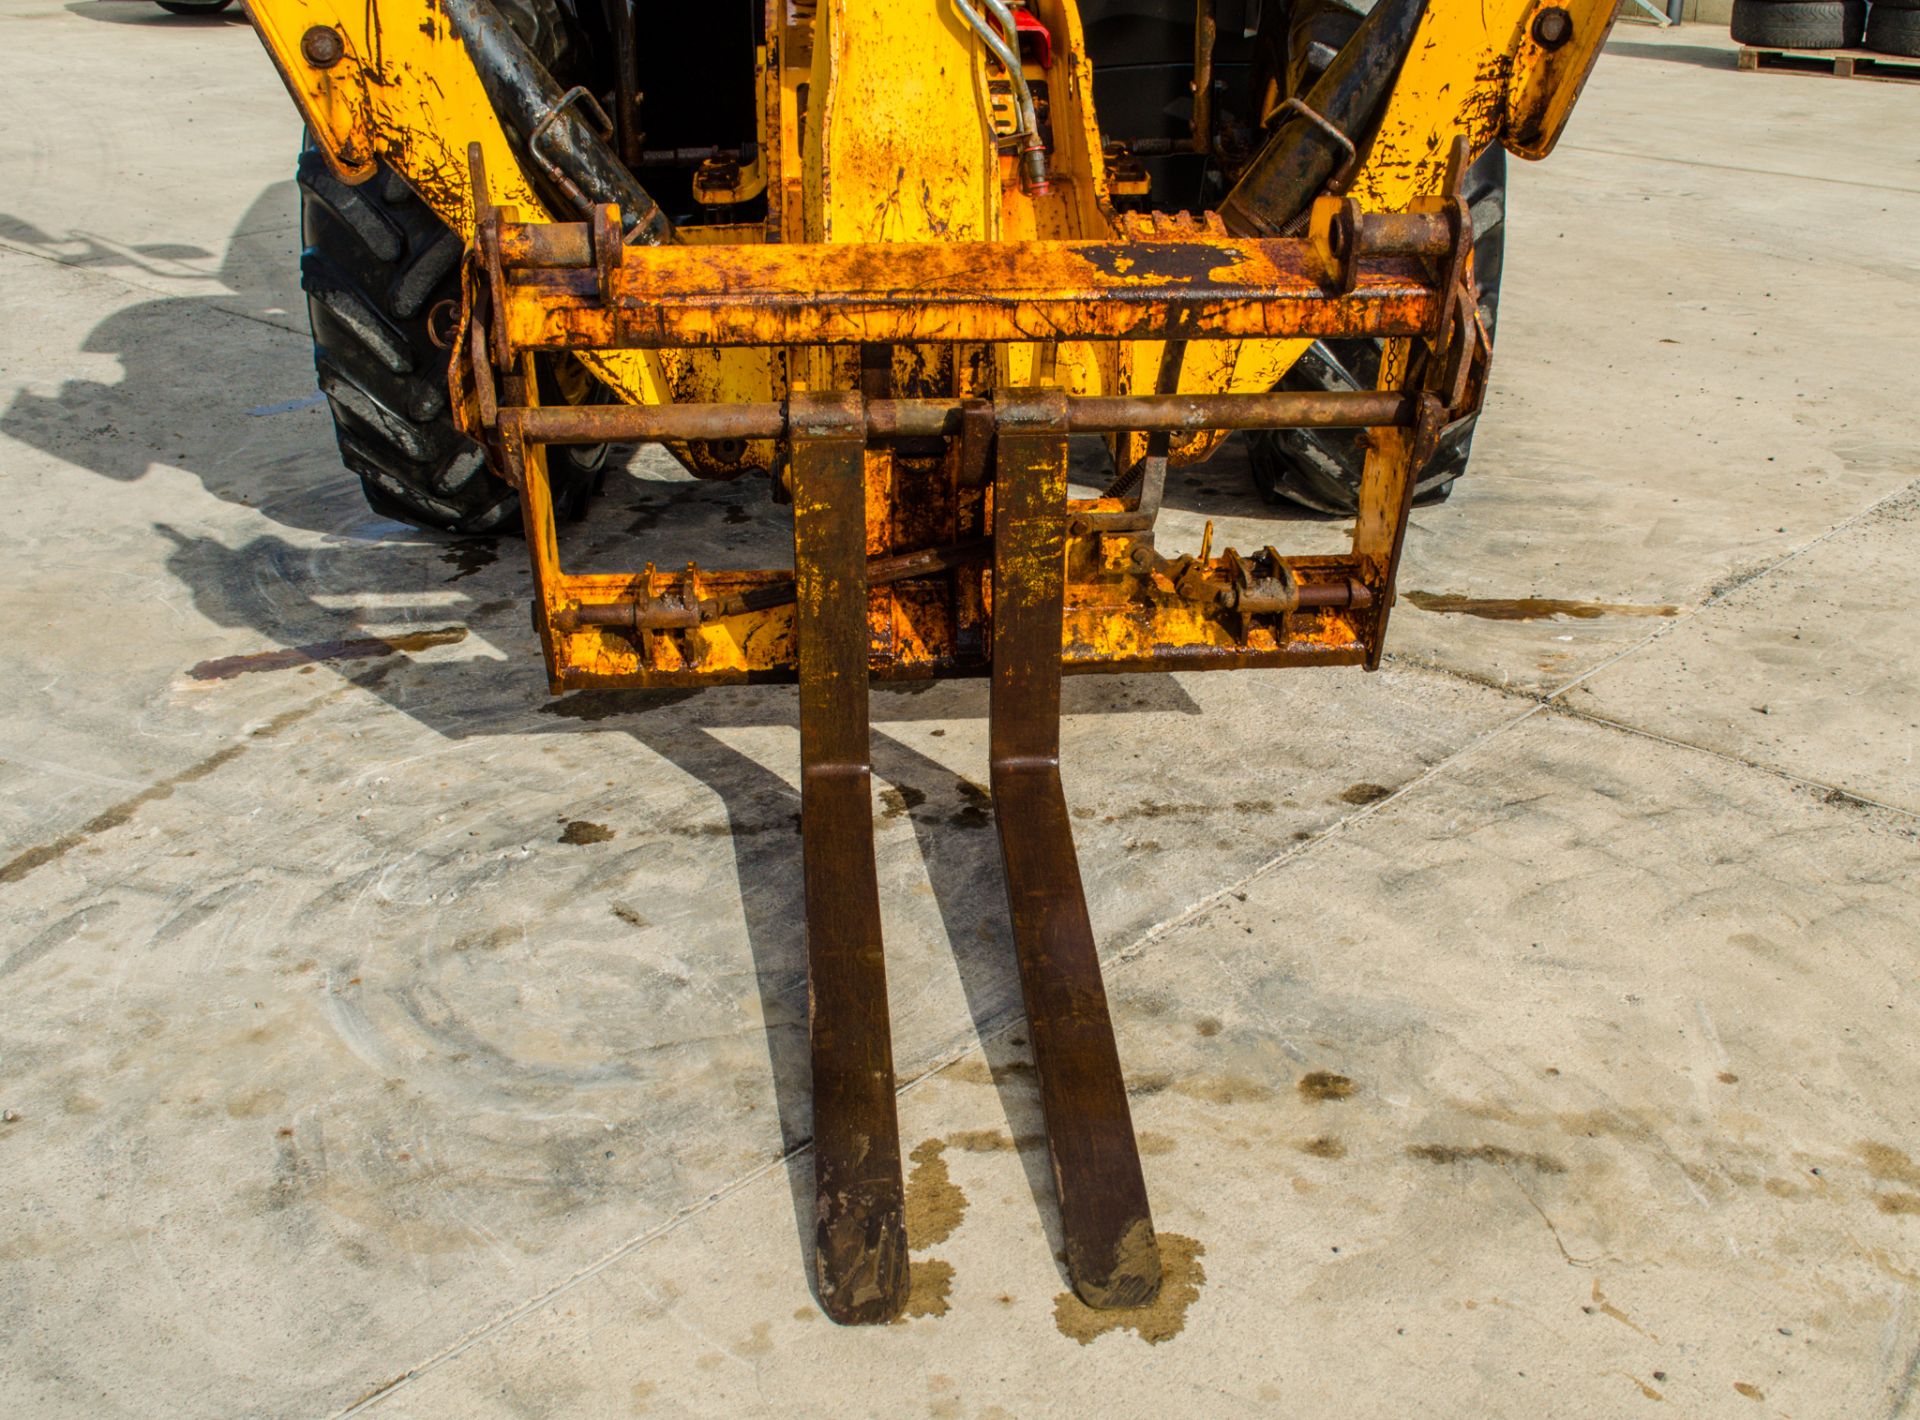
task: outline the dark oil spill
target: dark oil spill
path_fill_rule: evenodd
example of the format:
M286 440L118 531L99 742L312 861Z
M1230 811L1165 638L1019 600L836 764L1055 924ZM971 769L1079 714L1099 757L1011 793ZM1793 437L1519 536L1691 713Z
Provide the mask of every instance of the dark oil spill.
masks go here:
M902 785L883 789L880 795L883 819L898 819L925 802L927 794L916 788Z
M1230 804L1188 803L1158 803L1148 802L1101 817L1100 823L1113 824L1139 820L1171 819L1208 816L1230 810L1241 815L1260 815L1273 813L1275 807L1273 801L1266 799L1237 800ZM1080 816L1091 817L1091 813Z
M540 713L589 722L597 722L625 714L641 714L683 702L699 694L697 689L657 689L653 690L590 690L578 692L540 707Z
M1059 1332L1085 1346L1109 1331L1130 1330L1151 1346L1169 1341L1183 1330L1189 1308L1196 1301L1207 1278L1200 1260L1206 1250L1200 1242L1180 1234L1164 1232L1157 1234L1164 1278L1156 1300L1145 1307L1098 1310L1088 1307L1070 1291L1056 1295L1053 1318Z
M1346 1099L1354 1093L1355 1087L1351 1079L1343 1075L1322 1071L1313 1071L1302 1076L1296 1087L1299 1093L1309 1101L1320 1102Z
M1389 796L1394 792L1391 788L1376 783L1362 782L1350 786L1339 795L1340 799L1348 804L1364 805L1376 802Z
M616 831L605 825L582 820L573 820L567 822L558 840L562 844L581 846L607 842L615 837Z
M494 564L499 556L497 540L491 539L477 539L458 542L446 550L441 557L442 562L457 569L454 575L446 579L449 584L473 575Z
M753 521L752 514L745 508L738 505L729 505L725 510L723 517L724 522L731 525L747 524Z
M1446 1165L1462 1163L1488 1163L1502 1166L1521 1165L1543 1174L1557 1175L1566 1173L1565 1165L1553 1157L1540 1153L1522 1153L1497 1145L1459 1146L1435 1143L1409 1145L1405 1151L1411 1157L1435 1164Z
M983 829L989 826L991 821L991 795L985 787L964 778L956 778L955 789L962 801L962 807L948 818L947 822L953 826L965 829Z
M187 673L192 679L204 681L226 679L249 673L285 669L325 662L370 659L460 642L468 633L465 626L451 626L398 636L353 638L322 642L296 647L211 659L195 665Z
M1296 1147L1302 1152L1314 1157L1332 1160L1343 1159L1348 1151L1342 1141L1328 1134L1301 1141Z
M952 1182L944 1156L945 1143L938 1139L929 1139L917 1146L909 1156L914 1166L905 1184L905 1223L910 1251L917 1251L944 1241L952 1235L966 1216L968 1200L960 1188Z
M1564 617L1588 620L1610 617L1672 617L1678 614L1678 606L1659 604L1621 604L1542 598L1506 599L1485 599L1415 590L1403 593L1406 599L1421 610L1443 614L1462 614L1490 620L1523 622Z

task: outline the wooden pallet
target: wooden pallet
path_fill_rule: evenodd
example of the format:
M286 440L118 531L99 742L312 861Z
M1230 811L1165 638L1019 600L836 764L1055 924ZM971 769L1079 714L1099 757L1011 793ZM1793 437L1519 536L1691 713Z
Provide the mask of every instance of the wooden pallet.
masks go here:
M1845 78L1860 78L1899 82L1920 82L1920 59L1882 54L1856 49L1818 50L1797 50L1742 46L1738 54L1738 69L1753 71L1765 69L1809 73L1823 73Z

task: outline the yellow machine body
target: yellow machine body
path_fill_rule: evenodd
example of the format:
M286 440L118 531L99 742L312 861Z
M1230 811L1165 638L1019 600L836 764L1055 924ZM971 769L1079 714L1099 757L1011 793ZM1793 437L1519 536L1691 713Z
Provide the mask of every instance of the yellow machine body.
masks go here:
M1043 386L1077 397L1268 392L1320 331L1289 329L1256 284L1244 288L1264 318L1190 320L1163 310L1161 325L1183 333L1175 363L1147 320L1102 320L1117 300L1182 295L1196 260L1215 277L1247 251L1204 215L1144 216L1115 210L1092 95L1092 71L1074 0L1038 0L1030 7L1053 36L1049 66L1022 65L1051 94L1050 182L1029 192L1004 141L1006 74L952 0L780 0L770 5L756 63L761 141L752 164L717 176L717 203L766 193L763 220L682 228L671 247L629 249L630 305L666 309L685 295L684 318L641 339L622 329L617 301L581 306L543 281L496 280L492 313L499 374L533 349L572 351L631 405L765 406L798 392L862 389L861 347L885 343L890 395L988 399L996 392ZM476 249L489 213L520 235L551 221L463 43L433 6L389 0L249 0L250 14L334 173L351 184L390 164ZM1378 130L1346 179L1348 210L1393 214L1439 202L1449 165L1499 142L1535 158L1551 148L1612 20L1611 1L1432 0L1398 75ZM533 477L515 474L497 429L483 432L503 473L523 486L554 688L753 678L792 670L790 609L704 614L696 626L648 626L645 610L610 628L579 612L607 602L721 604L748 584L695 570L569 579L560 568L538 446L525 453ZM1386 472L1363 497L1352 570L1371 609L1294 610L1287 631L1226 627L1213 609L1167 593L1166 574L1099 590L1076 576L1081 621L1062 649L1070 664L1213 663L1186 653L1212 648L1226 664L1255 664L1289 649L1295 658L1376 661L1401 528L1401 480ZM943 674L964 662L964 608L924 625L911 587L873 590L877 675ZM870 551L880 556L939 533L940 517L919 520L900 459L875 448L869 461ZM890 287L886 319L822 324L880 272L831 252L896 254L937 243L968 255L913 276L921 293ZM784 474L784 435L695 439L656 434L699 475ZM1225 433L1202 425L1169 430L1160 447L1173 465L1205 459ZM774 289L819 295L818 329L776 318L751 293ZM1069 559L1093 568L1135 555L1137 542L1101 534ZM995 323L985 309L1011 285L1037 293L1025 320ZM1146 454L1150 433L1122 427L1108 432L1120 468ZM1374 437L1377 451L1412 457L1410 412ZM1087 285L1071 246L1104 242L1097 285ZM1547 50L1536 37L1547 9L1569 22L1569 39ZM1407 345L1393 342L1382 375L1405 379Z

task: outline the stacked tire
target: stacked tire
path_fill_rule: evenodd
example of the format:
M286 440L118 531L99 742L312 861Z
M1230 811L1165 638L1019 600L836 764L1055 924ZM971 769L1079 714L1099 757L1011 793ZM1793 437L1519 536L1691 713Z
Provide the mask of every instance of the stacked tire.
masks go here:
M1920 58L1920 0L1835 0L1734 0L1730 32L1735 41L1753 47L1789 50L1810 50L1863 47L1880 53Z
M1734 0L1731 22L1731 37L1741 44L1762 48L1804 50L1858 47L1868 23L1868 0ZM1904 3L1920 4L1920 0L1900 0Z
M1864 47L1877 52L1907 57L1920 57L1920 0L1875 0L1870 9L1864 31Z

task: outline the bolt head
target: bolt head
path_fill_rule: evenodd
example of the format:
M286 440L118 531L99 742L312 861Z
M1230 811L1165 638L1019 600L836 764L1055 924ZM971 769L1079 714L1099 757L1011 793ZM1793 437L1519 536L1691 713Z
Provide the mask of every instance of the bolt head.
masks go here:
M344 56L344 41L338 30L332 26L316 25L305 30L300 43L301 55L314 68L330 68Z
M1572 38L1573 26L1571 17L1566 9L1555 6L1544 9L1536 16L1532 28L1532 35L1536 42L1549 51L1554 51L1564 46Z

